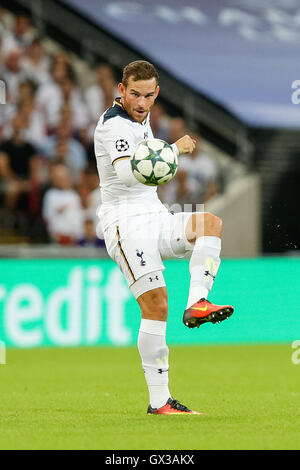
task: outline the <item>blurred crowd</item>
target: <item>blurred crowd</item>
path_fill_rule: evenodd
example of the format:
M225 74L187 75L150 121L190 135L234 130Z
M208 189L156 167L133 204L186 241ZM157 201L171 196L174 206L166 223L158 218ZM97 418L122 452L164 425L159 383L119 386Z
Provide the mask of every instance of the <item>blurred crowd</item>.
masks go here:
M53 55L48 52L42 39L38 37L31 23L31 18L24 12L15 14L12 22L7 20L7 13L0 7L0 79L6 84L6 104L0 107L0 226L7 225L27 233L31 241L98 246L103 245L103 240L96 236L97 208L101 203L93 140L94 129L100 116L112 103L117 94L117 82L112 68L107 64L99 64L93 72L95 79L91 86L83 89L67 51L61 50ZM180 205L202 203L221 190L221 173L217 161L201 150L201 136L193 134L197 141L197 146L192 155L181 156L180 168L171 183L158 189L161 199L170 206L176 201ZM151 113L151 123L154 136L172 143L187 133L185 122L180 117L170 118L161 102L156 101Z

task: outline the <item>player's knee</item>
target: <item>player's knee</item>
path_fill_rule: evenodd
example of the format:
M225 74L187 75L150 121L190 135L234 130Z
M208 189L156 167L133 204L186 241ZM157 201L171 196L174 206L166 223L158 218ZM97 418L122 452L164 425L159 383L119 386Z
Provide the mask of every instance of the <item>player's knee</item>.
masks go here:
M161 321L166 321L168 314L168 300L167 295L164 289L153 289L155 290L148 291L146 297L144 294L143 299L138 299L140 306L143 319L144 318Z
M154 320L159 321L167 321L168 313L168 305L164 304L166 303L161 303L156 310L153 311L153 313L151 313L149 317Z
M152 312L151 314L156 320L161 321L165 321L167 320L168 312L168 300L166 296L162 293L158 293L154 291L149 291L153 293L151 307Z
M218 217L208 212L202 213L196 213L192 215L187 226L187 239L191 242L193 242L200 237L205 236L212 236L221 237L222 231L222 220Z
M205 214L204 212L204 231L203 235L206 236L212 236L221 237L222 233L222 228L223 224L222 220L218 217L210 213L206 212Z

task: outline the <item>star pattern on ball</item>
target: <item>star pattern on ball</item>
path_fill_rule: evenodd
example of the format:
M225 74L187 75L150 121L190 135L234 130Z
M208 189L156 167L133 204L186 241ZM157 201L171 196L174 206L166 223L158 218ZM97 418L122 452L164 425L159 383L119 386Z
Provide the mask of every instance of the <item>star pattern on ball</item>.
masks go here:
M118 152L123 152L129 149L129 144L126 140L122 139L120 139L116 141L116 148Z
M171 146L166 142L160 139L151 139L140 143L135 149L133 154L130 160L133 174L140 183L150 186L159 186L168 183L173 178L176 173L178 165L178 159Z

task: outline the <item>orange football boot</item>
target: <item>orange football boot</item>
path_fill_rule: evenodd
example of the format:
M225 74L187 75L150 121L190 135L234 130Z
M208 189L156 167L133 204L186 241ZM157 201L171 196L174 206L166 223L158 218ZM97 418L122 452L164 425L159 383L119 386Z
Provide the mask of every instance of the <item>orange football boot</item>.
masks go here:
M147 411L148 414L165 415L183 415L190 414L199 415L203 415L203 413L196 412L189 409L185 406L180 403L176 400L172 398L169 398L165 405L160 408L152 408L150 404Z
M229 305L217 305L213 304L204 298L201 299L185 311L183 317L183 322L187 327L191 328L198 327L204 323L210 322L214 323L218 322L219 323L228 318L233 314L234 308Z

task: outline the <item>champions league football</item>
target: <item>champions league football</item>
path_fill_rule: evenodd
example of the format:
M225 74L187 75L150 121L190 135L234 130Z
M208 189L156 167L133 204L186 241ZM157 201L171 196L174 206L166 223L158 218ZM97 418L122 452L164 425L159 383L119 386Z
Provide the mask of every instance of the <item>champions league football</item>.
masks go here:
M135 177L140 183L150 186L156 186L163 185L172 180L176 173L178 165L178 159L170 144L160 139L150 139L152 140L143 141L137 146L131 159L132 170Z

